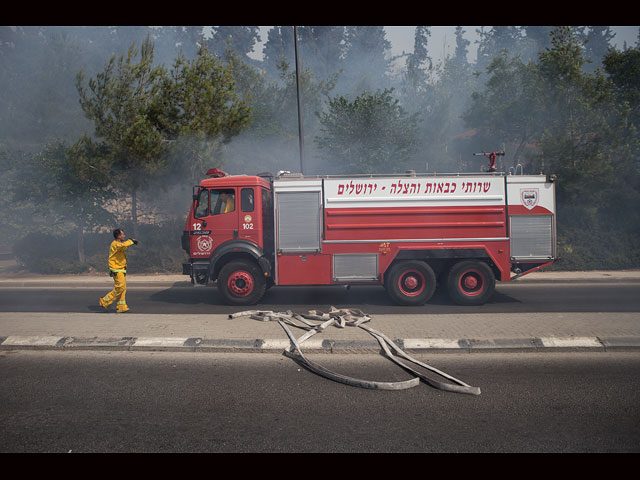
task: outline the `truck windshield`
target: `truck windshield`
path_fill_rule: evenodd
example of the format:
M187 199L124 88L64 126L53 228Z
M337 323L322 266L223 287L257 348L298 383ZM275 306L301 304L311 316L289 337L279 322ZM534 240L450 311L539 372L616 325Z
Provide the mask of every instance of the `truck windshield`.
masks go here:
M205 189L200 190L194 215L195 218L201 218L207 216L209 211L209 191Z

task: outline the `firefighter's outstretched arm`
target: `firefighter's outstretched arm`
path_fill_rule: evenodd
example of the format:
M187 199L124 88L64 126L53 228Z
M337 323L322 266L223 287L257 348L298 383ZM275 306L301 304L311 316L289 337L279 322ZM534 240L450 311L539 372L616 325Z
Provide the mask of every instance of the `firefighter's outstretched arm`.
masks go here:
M137 244L137 240L131 239L129 239L123 242L117 242L116 245L116 250L127 250L125 249L132 245Z

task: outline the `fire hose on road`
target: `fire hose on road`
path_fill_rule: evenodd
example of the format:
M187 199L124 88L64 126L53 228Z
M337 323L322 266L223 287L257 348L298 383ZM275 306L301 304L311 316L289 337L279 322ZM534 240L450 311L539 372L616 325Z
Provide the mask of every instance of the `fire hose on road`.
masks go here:
M449 375L410 356L398 347L395 343L382 333L363 324L371 320L370 316L357 309L335 309L333 306L328 314L312 310L306 315L297 314L290 311L280 312L253 310L230 314L228 318L235 318L247 316L253 319L261 321L278 321L292 343L284 350L284 354L299 361L307 368L315 373L338 382L353 386L364 388L387 390L399 390L411 388L417 386L421 379L430 386L445 391L475 395L480 395L480 388L469 385ZM335 326L339 328L356 327L363 329L376 339L389 359L401 367L415 375L413 379L397 382L379 382L358 379L333 372L305 357L300 347L302 343L316 334L325 330L330 326ZM454 383L443 382L434 380L404 362L412 363L449 380ZM287 325L308 331L297 339Z

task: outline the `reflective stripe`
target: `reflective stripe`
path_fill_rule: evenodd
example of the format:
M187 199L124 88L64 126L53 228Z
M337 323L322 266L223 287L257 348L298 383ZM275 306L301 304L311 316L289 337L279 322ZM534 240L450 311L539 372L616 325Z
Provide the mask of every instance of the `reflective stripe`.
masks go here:
M123 305L127 303L124 301L120 301L116 303L118 304L116 305Z
M115 273L126 273L126 269L115 269L109 268L109 271Z
M401 242L424 243L453 242L473 242L496 241L508 241L510 237L492 237L490 238L449 238L427 239L395 239L373 240L323 240L322 243L325 244L354 243L378 243L387 242L396 243Z

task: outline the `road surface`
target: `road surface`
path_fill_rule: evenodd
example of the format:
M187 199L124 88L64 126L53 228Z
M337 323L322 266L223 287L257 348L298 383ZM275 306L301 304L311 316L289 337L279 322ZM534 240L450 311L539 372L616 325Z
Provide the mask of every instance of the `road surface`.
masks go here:
M281 354L207 354L152 352L1 351L0 366L3 378L0 390L0 452L444 452L639 452L640 444L640 356L636 353L471 354L420 356L422 360L482 388L480 397L438 391L423 383L411 389L399 391L368 390L343 385L318 376ZM316 355L312 358L324 366L349 375L376 380L406 380L409 375L379 355Z
M475 307L463 307L454 304L443 291L437 291L427 305L416 307L394 305L382 287L353 287L349 289L342 287L274 287L267 292L259 304L252 308L267 310L305 310L313 309L328 310L330 306L361 309L372 314L463 313L584 312L640 312L640 283L562 283L522 284L499 284L495 295L487 304ZM127 292L127 302L135 313L190 314L229 313L238 311L238 307L224 305L216 287L142 287L130 286ZM97 302L98 298L108 292L109 288L87 287L57 287L52 283L51 288L45 287L30 288L0 287L0 312L69 312L84 313L102 311Z

